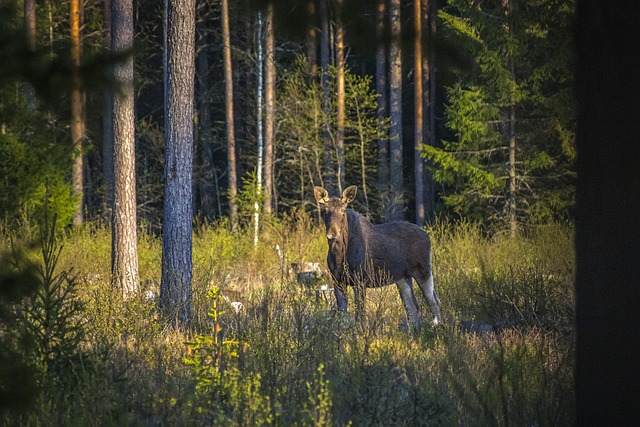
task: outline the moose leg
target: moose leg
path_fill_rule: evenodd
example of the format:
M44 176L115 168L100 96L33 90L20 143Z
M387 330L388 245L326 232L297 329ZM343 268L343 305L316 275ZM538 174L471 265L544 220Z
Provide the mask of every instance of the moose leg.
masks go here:
M338 311L342 313L346 313L347 311L347 298L346 298L344 286L340 284L335 284L334 287L334 292L335 294Z
M356 320L361 321L363 317L364 311L365 302L366 288L364 284L359 282L354 285L354 295L356 315Z
M411 277L406 277L401 279L396 282L400 295L402 301L404 305L407 312L408 319L411 324L415 325L419 323L418 312L416 300L412 287Z
M429 271L428 275L424 274L425 275L420 274L415 277L423 294L429 305L431 310L434 317L433 323L437 324L441 321L440 302L435 292L432 271Z

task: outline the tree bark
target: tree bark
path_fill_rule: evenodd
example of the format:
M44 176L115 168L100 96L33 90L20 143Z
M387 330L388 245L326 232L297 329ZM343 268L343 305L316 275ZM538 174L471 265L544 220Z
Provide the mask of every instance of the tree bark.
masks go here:
M346 186L345 179L345 70L344 37L343 8L343 0L336 0L336 34L335 38L336 50L336 74L337 94L336 105L337 103L336 144L337 176L338 191L340 195Z
M84 204L83 179L83 151L84 129L84 103L80 73L81 42L80 37L80 0L71 0L70 5L70 29L71 57L73 69L71 96L70 100L71 120L70 126L72 143L75 147L76 152L74 164L72 168L72 188L73 194L77 199L76 205L72 220L74 226L80 226L83 222L83 208Z
M165 13L164 68L165 148L163 228L162 277L161 286L161 306L165 316L171 321L173 327L189 324L191 308L192 252L192 185L194 73L195 63L195 0L165 0Z
M386 0L377 0L376 15L376 38L377 42L376 55L376 91L378 95L378 103L377 114L379 123L384 123L387 119L387 88L386 49L387 43L385 35ZM378 135L378 188L379 194L383 197L388 194L389 186L389 140L387 131L385 126L381 126Z
M103 167L104 187L103 207L104 213L110 223L111 219L113 205L114 183L114 144L113 121L113 91L111 87L106 87L103 91L102 140ZM111 0L103 0L103 53L108 54L111 50L112 37L111 36Z
M125 60L114 65L114 79L118 84L118 89L113 98L113 141L114 151L113 155L115 179L114 192L112 239L112 281L114 288L122 292L125 297L136 294L139 288L137 244L136 208L135 138L134 91L134 68L133 57L130 53ZM112 52L123 53L132 50L134 37L133 28L133 0L112 0L112 32Z
M436 134L435 109L436 81L433 67L435 64L435 50L433 44L436 32L436 17L437 9L436 0L422 0L422 13L423 67L423 118L424 140L427 145L435 146ZM425 219L427 223L431 223L435 216L435 188L432 174L428 167L424 169L424 187ZM427 161L425 164L429 166L431 162ZM423 53L426 48L426 54Z
M330 102L331 96L329 82L330 44L328 0L319 0L319 8L321 20L321 50L321 62L322 74L321 78L322 100L322 106L324 125L323 133L324 147L324 164L323 181L322 185L328 190L330 194L334 194L336 190L335 179L333 156L333 144L331 139L330 124Z
M225 106L226 122L227 144L227 159L229 172L228 179L229 191L228 189L230 213L230 219L231 227L233 232L237 231L238 221L238 207L235 199L237 196L237 175L235 137L234 112L233 81L231 54L231 43L229 27L229 19L228 0L221 0L221 14L223 41L224 71L225 77Z
M275 94L276 78L275 45L274 20L273 2L269 2L267 6L265 24L265 52L265 116L264 121L265 125L264 144L264 191L263 212L266 214L271 214L273 205L274 185L274 166L273 162L274 150L275 120Z
M508 204L507 208L509 220L509 225L510 237L514 238L517 234L517 215L516 194L517 190L516 173L516 136L515 123L516 119L515 108L515 96L512 92L509 104L506 108L506 113L508 124L505 128L509 150L508 169ZM511 6L510 0L503 0L503 6L505 9L506 25L505 29L508 39L511 39L511 26L510 22ZM505 58L511 75L511 79L515 82L516 77L514 63L509 47L505 53Z
M402 62L401 39L401 21L400 0L391 0L389 9L390 15L391 42L390 47L390 120L390 179L391 189L390 193L392 206L391 213L391 218L395 220L403 219L404 198L403 189L403 143L402 120Z
M264 60L263 45L263 22L262 13L258 11L257 20L257 65L258 69L256 105L257 109L256 118L257 150L255 198L254 206L253 225L253 243L255 248L258 244L259 238L260 207L258 201L261 197L262 191L263 161L263 150L264 146L263 127L263 64Z
M35 52L36 48L36 0L24 0L24 18L25 34L27 47L31 52ZM34 87L29 83L25 83L25 93L27 108L31 111L36 111L36 100Z
M315 0L307 0L307 35L306 42L307 56L309 63L309 71L311 79L315 79L317 75L317 39L316 16Z
M203 2L199 10L200 14L197 24L197 62L196 66L197 84L197 123L198 169L200 173L198 179L198 190L200 203L199 207L203 216L209 220L213 219L214 215L214 173L213 166L211 126L210 98L208 81L209 73L209 61L207 45L207 2Z
M422 14L422 6L420 0L414 0L414 108L414 170L415 192L415 220L417 225L421 226L425 224L424 175L423 161L421 155L421 148L424 143L423 124L423 73Z

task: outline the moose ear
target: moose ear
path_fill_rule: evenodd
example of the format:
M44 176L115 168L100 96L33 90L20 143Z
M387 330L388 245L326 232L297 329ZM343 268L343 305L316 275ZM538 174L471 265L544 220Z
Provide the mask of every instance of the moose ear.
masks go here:
M320 187L316 186L315 188L314 186L314 195L316 199L319 204L325 204L327 203L329 198L328 196L328 192L322 187Z
M347 204L353 201L356 197L357 187L354 185L345 189L342 194L342 199L343 203Z

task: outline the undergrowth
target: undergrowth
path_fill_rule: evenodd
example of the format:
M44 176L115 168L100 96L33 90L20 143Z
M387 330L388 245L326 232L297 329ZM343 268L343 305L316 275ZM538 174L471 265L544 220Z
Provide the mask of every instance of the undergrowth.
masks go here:
M225 224L199 225L194 231L193 325L188 332L176 332L167 327L157 313L161 244L158 237L141 232L139 244L141 295L126 301L110 290L109 279L110 230L92 225L80 231L59 231L51 242L55 256L43 257L42 245L27 244L36 232L0 233L2 248L10 248L2 260L23 259L49 273L48 277L15 273L19 262L5 263L0 289L5 289L7 276L25 292L2 296L0 321L1 361L20 355L15 371L30 377L24 406L4 405L0 388L0 425L155 425L305 425L573 425L575 418L573 379L574 360L573 231L568 223L540 226L515 239L491 233L474 224L439 224L430 230L434 251L434 274L445 323L410 329L395 286L367 291L366 315L359 323L350 315L336 315L332 300L312 287L298 284L289 264L314 261L325 267L326 245L323 230L302 212L266 225L258 247L254 249L248 229L231 234ZM60 313L64 322L42 324L24 314L36 309ZM58 309L34 303L51 289L46 280L56 282L66 291L55 294ZM57 335L64 344L54 356L41 343ZM16 380L7 369L0 369L4 384ZM418 295L424 318L430 315L425 301Z

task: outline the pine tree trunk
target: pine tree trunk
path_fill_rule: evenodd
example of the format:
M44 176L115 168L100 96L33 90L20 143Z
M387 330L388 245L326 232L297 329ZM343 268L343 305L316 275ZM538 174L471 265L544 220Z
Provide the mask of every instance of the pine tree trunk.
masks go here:
M227 145L227 158L229 174L228 176L229 194L230 220L232 231L236 232L238 224L238 207L235 199L237 195L237 175L235 137L234 112L233 81L231 53L231 43L229 27L229 19L228 0L221 0L221 19L223 39L224 70L225 80L225 101L226 123Z
M420 0L414 0L414 74L414 166L415 196L415 212L416 216L415 220L417 225L421 226L425 224L424 176L423 161L421 155L421 148L424 143L423 126L423 77L422 73L423 69L422 34L422 9Z
M423 46L428 51L423 56L423 119L424 138L426 145L435 146L436 134L435 109L436 82L433 67L435 63L435 51L433 42L436 32L436 17L437 9L436 0L422 0L422 24ZM432 173L427 167L424 171L425 205L425 219L427 223L431 223L435 216L435 187ZM425 164L429 166L431 162L427 161Z
M193 117L195 51L195 0L165 0L164 82L165 90L164 106L165 110L165 148L163 229L162 278L161 285L161 306L165 316L171 321L174 327L188 324L191 311L192 247L192 189Z
M83 179L83 151L84 129L84 121L83 117L84 111L80 72L81 43L80 38L80 0L71 0L70 5L70 26L71 58L73 66L72 85L70 102L71 118L70 129L71 127L71 138L76 150L76 155L72 171L72 187L73 195L77 198L77 202L73 216L73 226L80 226L83 222L83 208L84 204Z
M328 6L328 0L319 0L319 6L321 21L321 62L322 74L321 78L322 98L322 106L324 125L323 131L324 151L324 161L323 182L320 184L327 189L330 194L334 194L336 190L333 155L333 144L331 139L330 126L330 101L331 97L328 72L329 71L330 55L329 13Z
M35 52L36 48L36 0L24 0L24 20L26 43L27 47L31 52ZM31 83L25 83L25 93L27 108L31 111L35 111L36 107L36 102L35 91Z
M509 151L508 170L508 182L509 182L507 207L509 219L509 223L510 237L514 238L517 234L516 191L517 193L516 170L516 138L515 123L516 119L515 110L515 97L512 92L510 102L507 108L507 116L508 126L505 127L507 133L506 138L508 142ZM505 9L506 25L505 30L509 40L512 38L512 31L510 22L511 4L511 0L503 0L503 6ZM505 55L508 67L510 71L513 82L516 80L514 63L511 52L507 51Z
M103 91L102 137L103 170L104 184L103 211L107 220L111 223L111 217L113 205L114 181L114 148L113 144L114 140L113 127L113 91L110 87L106 87ZM111 50L111 0L103 0L103 53L108 54Z
M265 25L265 43L266 47L265 64L265 110L264 159L264 195L263 210L265 214L271 214L273 205L274 185L273 177L274 173L273 166L275 122L275 94L276 74L275 51L274 16L273 3L269 2L267 6Z
M402 63L401 40L401 21L400 0L390 0L390 17L391 38L390 53L390 120L390 179L391 189L390 193L392 206L391 211L391 218L395 220L403 219L403 206L404 202L403 185L403 145L402 122Z
M387 43L385 35L386 0L378 0L376 10L376 38L377 42L376 55L376 91L378 95L378 103L377 114L379 123L384 123L387 119L387 91L386 58L386 49ZM385 127L380 127L378 134L378 189L380 196L384 199L388 192L389 188L389 143L388 134Z
M317 43L316 14L315 0L307 0L307 6L306 10L307 14L307 31L306 44L307 56L309 63L309 71L311 79L315 79L317 75Z
M343 6L343 0L336 0L336 34L335 38L336 50L336 62L337 96L336 102L337 106L336 141L337 181L339 195L346 186L345 179L345 83L345 70L344 39Z
M134 97L134 67L133 58L131 54L125 60L114 65L114 79L118 84L118 90L113 98L113 141L114 151L113 155L115 176L112 237L112 279L114 288L121 291L125 297L137 294L139 287L137 245L136 210L135 134ZM119 53L130 51L133 47L133 0L112 0L112 32L112 52Z
M197 62L196 66L197 82L197 110L198 126L197 131L198 163L199 167L198 188L201 214L209 220L214 219L214 178L212 149L211 120L208 79L209 75L209 61L207 45L207 3L203 2L202 7L199 8L200 14L197 24Z

